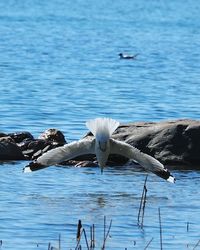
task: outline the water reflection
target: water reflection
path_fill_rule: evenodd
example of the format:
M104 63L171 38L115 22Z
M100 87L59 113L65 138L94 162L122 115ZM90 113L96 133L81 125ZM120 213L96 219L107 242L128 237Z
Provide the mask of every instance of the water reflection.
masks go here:
M104 207L106 203L106 199L102 196L101 197L97 197L97 203L98 207L103 208Z

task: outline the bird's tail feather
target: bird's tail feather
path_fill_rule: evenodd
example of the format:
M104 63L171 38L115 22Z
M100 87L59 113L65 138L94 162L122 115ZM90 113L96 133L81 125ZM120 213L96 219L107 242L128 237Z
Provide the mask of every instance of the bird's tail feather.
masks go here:
M24 167L23 172L26 173L32 172L35 171L48 167L48 166L43 165L36 162L31 162L26 166Z
M105 141L109 139L114 132L118 127L119 126L119 122L113 119L109 118L95 118L97 119L90 120L86 122L86 125L87 127L97 139L101 141Z
M175 177L172 176L170 172L166 169L165 168L161 171L151 171L153 172L160 177L168 181L168 182L175 183L176 180Z

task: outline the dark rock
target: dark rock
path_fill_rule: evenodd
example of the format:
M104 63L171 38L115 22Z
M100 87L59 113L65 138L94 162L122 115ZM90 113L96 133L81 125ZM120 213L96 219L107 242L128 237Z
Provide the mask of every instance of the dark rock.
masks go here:
M23 154L24 155L26 159L30 159L32 160L39 157L41 155L51 149L56 147L50 142L45 140L39 139L35 139L31 140L26 140L20 143L19 145Z
M172 120L174 121L151 122L137 122L120 125L112 137L118 140L124 141L136 147L142 151L154 157L163 163L172 166L189 166L189 168L194 168L195 166L200 169L200 121L192 120ZM66 142L63 133L55 129L49 129L42 134L38 139L34 139L29 132L14 133L7 137L5 133L0 133L0 160L33 159L38 157L45 152L55 147L64 145ZM110 155L108 165L124 165L129 159L116 155ZM87 155L75 158L71 163L76 164L83 161L87 161L87 164L83 163L79 164L87 165L91 163L95 163L96 159L94 155ZM85 137L92 136L89 132ZM64 164L69 164L69 162L65 162Z
M62 132L56 129L47 129L46 131L39 136L39 139L47 140L52 142L60 146L61 146L67 143L64 136Z
M56 129L49 129L42 133L39 139L34 139L34 137L28 132L18 132L6 134L4 133L0 133L0 160L25 160L23 159L32 160L36 158L37 158L44 153L53 148L64 145L66 141L62 132Z
M172 121L166 121L155 123L150 122L132 123L120 126L116 132L113 136L115 139L122 140L136 147L142 151L154 157L160 161L165 164L174 165L196 165L200 164L200 121L190 120L176 120Z
M34 139L26 140L22 141L19 145L26 159L30 159L32 160L37 158L49 150L60 146L62 146L67 143L66 142L65 138L62 132L56 129L49 129L40 135L38 139Z
M19 143L25 140L30 140L34 139L33 135L31 133L24 131L26 132L18 132L6 134L9 136L17 143Z
M200 168L200 121L183 119L185 120L176 120L157 122L137 122L125 124L120 125L113 135L113 138L118 140L127 142L129 144L154 157L164 164L172 166L176 166L180 167L180 164L184 168L188 167L189 168ZM123 164L129 160L125 158L118 155L109 155L109 161L113 164ZM92 155L91 158L87 155L87 160L93 160ZM84 137L91 136L93 135L90 132ZM82 156L79 160L83 160Z
M21 151L20 147L18 147L14 140L10 137L6 136L8 137L1 137L0 140L0 160L4 161L7 160L21 160L25 159L24 156Z
M2 137L6 137L7 135L7 134L0 132L0 139Z

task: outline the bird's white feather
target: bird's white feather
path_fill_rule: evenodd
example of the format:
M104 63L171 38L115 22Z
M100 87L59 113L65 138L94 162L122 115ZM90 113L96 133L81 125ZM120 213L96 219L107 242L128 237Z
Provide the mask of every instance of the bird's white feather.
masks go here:
M100 166L104 165L106 161L109 154L117 154L122 155L128 158L133 159L136 161L148 171L150 171L163 178L170 182L174 183L175 179L165 167L157 160L149 155L143 153L136 148L124 142L118 141L110 138L119 125L119 122L109 118L98 118L86 122L87 128L92 132L95 137L95 139L88 138L75 142L67 144L61 147L56 148L51 150L39 157L36 161L32 162L27 166L25 167L24 172L29 172L38 170L46 167L52 165L58 164L63 161L75 158L75 157L86 154L96 154ZM105 151L101 148L104 143L109 146ZM97 142L98 142L99 147L95 147ZM104 159L103 164L102 159ZM101 153L99 156L99 152Z
M32 172L29 166L28 166L24 168L23 171L24 173L28 173Z
M170 182L174 183L175 181L175 179L170 173L163 165L163 164L158 161L158 160L154 158L149 155L142 152L136 148L124 142L119 141L112 139L110 139L110 154L117 154L122 155L130 159L132 159L138 162L142 167L148 171L152 172L165 179Z
M90 120L86 122L86 125L88 129L89 129L98 141L107 141L118 127L119 126L119 122L113 119L109 118L95 118L97 119Z
M65 145L61 147L58 147L49 151L45 153L37 159L37 163L48 166L58 164L63 161L72 159L78 156L86 154L95 154L94 140L86 140L84 139L79 141L70 143Z

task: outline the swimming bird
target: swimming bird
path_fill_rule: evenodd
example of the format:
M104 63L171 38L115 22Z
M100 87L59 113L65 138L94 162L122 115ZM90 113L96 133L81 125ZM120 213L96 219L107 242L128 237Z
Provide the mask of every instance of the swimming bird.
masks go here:
M120 53L118 54L120 57L120 59L136 59L136 58L139 54L132 55Z
M113 119L109 118L95 118L97 119L90 120L86 122L86 127L90 130L94 137L81 139L81 140L67 144L63 146L50 150L42 155L37 160L32 162L24 168L24 172L30 172L45 168L51 165L55 165L67 160L69 160L81 155L90 154L95 154L97 159L98 165L100 166L102 173L106 164L109 154L118 154L126 157L132 159L138 163L146 170L152 172L162 178L170 182L174 183L175 179L167 169L157 160L151 156L142 152L136 148L125 142L119 141L112 138L111 137L114 132L119 126L119 122Z

